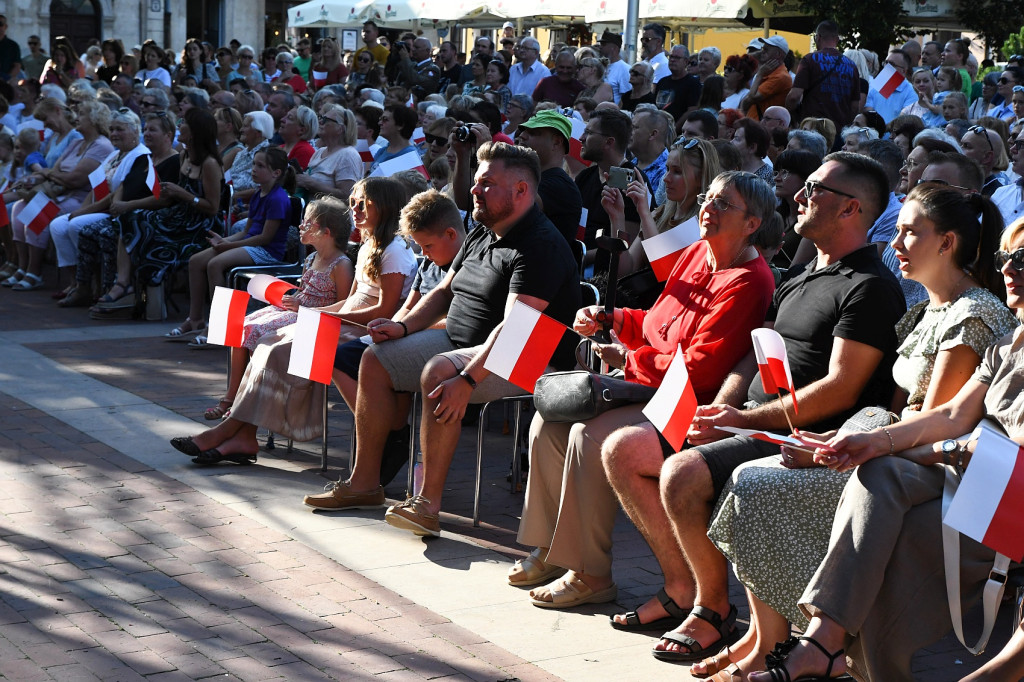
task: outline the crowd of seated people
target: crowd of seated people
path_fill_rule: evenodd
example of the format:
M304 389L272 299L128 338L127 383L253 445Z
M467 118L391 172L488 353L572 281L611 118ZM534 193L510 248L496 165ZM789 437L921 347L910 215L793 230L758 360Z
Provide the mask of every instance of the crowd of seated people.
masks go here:
M387 507L384 488L407 461L410 394L422 393L422 484L384 511L385 522L422 536L438 536L445 482L468 406L525 393L484 366L514 304L522 301L587 337L606 327L612 342L592 344L597 358L628 381L658 387L678 346L700 404L683 448L671 447L636 404L572 424L533 419L528 438L530 469L518 540L531 551L507 573L537 607L561 609L617 600L612 527L620 505L650 545L664 576L656 597L610 619L612 628L661 634L652 655L721 681L823 679L848 671L867 680L911 680L911 656L950 631L939 528L944 440L952 439L966 465L974 445L963 438L986 416L1020 440L1018 317L1024 303L1024 59L979 64L967 39L907 43L884 54L839 48L840 26L825 20L814 29L814 50L798 60L781 34L753 40L742 55L668 44L664 25L643 25L637 62L625 63L622 36L607 30L590 45L557 45L545 56L536 37L503 28L500 45L480 34L469 51L366 22L353 52L331 38L265 48L188 40L179 53L147 40L134 54L112 38L78 58L68 39L56 38L50 59L0 82L0 170L8 222L0 226L0 284L14 293L49 287L62 308L88 307L93 320L123 319L126 310L163 320L166 293L187 288L188 315L165 336L205 348L210 297L234 266L302 263L297 292L245 318L243 347L231 349L227 392L203 413L215 426L171 441L198 465L256 461L259 427L302 442L322 435L323 387L287 372L299 305L342 320L333 380L355 418L355 466L346 476L303 500L313 510ZM749 334L762 326L779 332L789 353L795 392L783 400L765 392ZM667 281L658 282L643 246L648 241L693 220L701 238L681 251ZM965 540L961 574L965 607L978 598L993 552ZM1018 631L1004 652L967 679L1015 679L1023 673L1024 631ZM838 430L859 409L873 405L898 413L901 422L859 435ZM818 447L813 454L721 431L720 426L800 434ZM580 280L589 278L620 297L609 320L601 307L580 307ZM751 619L742 631L727 588L730 564L745 588ZM601 236L624 238L616 282L607 282L611 257ZM887 66L903 77L895 89L875 90L871 80ZM562 343L547 369L575 368L572 344ZM51 247L58 279L44 283L44 265ZM805 636L778 646L796 626Z

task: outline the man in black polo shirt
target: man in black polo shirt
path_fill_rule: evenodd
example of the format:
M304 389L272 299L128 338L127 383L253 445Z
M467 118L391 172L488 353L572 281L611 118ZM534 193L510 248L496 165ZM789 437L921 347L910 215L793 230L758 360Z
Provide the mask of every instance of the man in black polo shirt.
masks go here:
M576 250L582 205L581 195L571 176L563 168L564 160L569 151L571 135L571 124L568 118L555 110L542 110L527 121L521 124L517 144L534 150L539 157L542 171L537 200L539 206L574 250L574 254L582 257L582 253L576 254Z
M795 230L816 245L817 258L778 287L765 324L783 336L798 396L799 414L794 414L793 400L784 400L795 428L824 432L837 427L860 407L890 404L893 388L891 369L898 348L894 326L906 310L899 287L866 234L888 203L888 182L882 166L867 157L841 152L830 155L808 178L809 193L804 188L795 196L802 210ZM787 419L778 399L764 393L752 351L730 374L713 404L699 407L689 434L687 449L665 460L656 431L636 429L606 442L602 453L609 480L637 525L643 527L663 569L669 596L677 604L701 606L656 647L696 661L722 648L721 636L732 631L735 614L728 603L728 562L706 536L712 508L736 465L780 452L778 446L716 430L717 425L788 433ZM668 616L661 603L653 599L636 611L640 622L647 623ZM706 202L701 214L720 209Z
M468 236L444 280L399 321L376 319L367 326L374 344L363 355L359 370L356 409L356 464L348 481L340 481L329 494L306 497L309 506L337 509L383 506L385 494L379 483L381 453L395 414L398 392L423 391L423 416L420 445L424 456L424 480L421 494L387 510L387 522L422 535L440 535L438 518L444 482L456 446L467 405L523 393L521 389L488 372L483 365L508 312L517 299L568 326L581 304L577 270L567 243L535 204L541 166L533 150L487 141L477 152L479 165L473 190L475 220L480 224ZM568 342L561 344L551 364L566 370L574 364L574 343L566 334ZM446 315L446 329L430 328Z

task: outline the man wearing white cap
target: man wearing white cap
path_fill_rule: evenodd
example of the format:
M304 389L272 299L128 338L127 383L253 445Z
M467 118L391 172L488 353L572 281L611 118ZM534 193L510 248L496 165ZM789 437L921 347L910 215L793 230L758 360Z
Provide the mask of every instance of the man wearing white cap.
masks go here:
M747 116L759 121L762 114L769 106L785 106L786 98L792 86L793 82L784 63L784 59L789 50L787 41L781 35L774 35L768 38L757 38L761 48L760 65L753 78L748 93L740 103L740 111L746 111Z

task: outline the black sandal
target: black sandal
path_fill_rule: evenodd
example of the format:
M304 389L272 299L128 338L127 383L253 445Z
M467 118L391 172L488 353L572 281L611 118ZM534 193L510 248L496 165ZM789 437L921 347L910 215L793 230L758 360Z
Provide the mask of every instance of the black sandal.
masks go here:
M670 631L663 634L661 639L676 643L686 648L686 651L676 651L652 649L652 653L656 659L672 663L694 662L702 659L737 641L742 633L734 626L738 611L734 605L730 605L728 615L723 619L717 612L696 604L689 614L701 619L711 624L720 634L719 639L707 646L703 646L694 638L683 634Z
M836 660L845 654L845 650L841 649L834 653L830 653L825 647L812 637L803 636L799 637L791 637L782 643L777 643L774 650L766 656L766 666L773 682L825 682L836 678L831 678L831 672ZM801 677L794 681L785 666L788 656L801 641L807 641L816 646L828 660L828 666L823 676Z
M671 615L650 622L644 623L640 621L637 611L630 611L625 614L626 623L615 622L614 616L610 616L610 623L613 628L623 631L636 632L658 631L665 632L678 626L687 616L688 612L680 607L667 593L662 587L655 596L666 612Z
M223 454L216 448L200 452L197 456L193 457L192 462L201 466L209 466L218 464L223 461L230 461L242 465L254 464L257 460L257 455L254 454L250 455L238 453Z

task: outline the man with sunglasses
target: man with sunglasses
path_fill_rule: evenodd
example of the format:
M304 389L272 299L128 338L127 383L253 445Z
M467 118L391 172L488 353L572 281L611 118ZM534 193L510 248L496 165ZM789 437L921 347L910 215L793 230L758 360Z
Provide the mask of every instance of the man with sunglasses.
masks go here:
M312 63L311 46L311 41L307 38L301 38L296 45L296 51L298 55L294 58L293 63L294 68L298 70L299 74L304 82L309 82L309 71Z
M1024 216L1024 130L1022 130L1011 143L1010 154L1013 162L1011 168L1019 177L1017 182L1006 185L997 189L990 197L999 209L1007 226Z
M818 431L833 430L860 407L890 403L893 389L891 370L898 345L894 326L906 310L894 276L882 264L876 249L866 241L867 231L886 205L889 187L883 170L875 161L859 155L840 152L827 156L822 166L812 173L796 197L800 210L796 231L813 242L818 256L802 270L793 271L775 292L765 326L776 330L784 339L800 409L796 414L791 397L784 400L789 419L797 428ZM671 527L651 523L645 530L661 534L656 542L678 543L691 570L697 593L686 595L678 587L673 599L681 606L697 605L670 640L663 640L659 648L677 652L683 660L698 660L719 650L736 633L732 625L736 613L729 603L728 564L707 537L707 527L715 502L735 468L744 462L780 453L777 445L716 430L718 425L789 433L789 426L780 401L763 389L753 351L733 369L713 404L699 407L682 454L673 455L661 472L662 497ZM658 601L651 600L636 613L643 624L669 615ZM721 197L706 197L701 214L743 209L725 205ZM628 480L615 489L628 490ZM674 643L689 638L687 645Z
M997 95L1002 98L1001 102L988 111L988 115L999 118L1010 123L1015 119L1012 104L1013 88L1024 83L1024 68L1008 66L999 77L997 84Z
M663 25L656 23L650 23L643 26L640 40L642 61L650 65L654 72L652 83L656 84L669 74L669 63L664 48L666 36L666 30ZM686 64L684 59L684 70Z
M1003 157L1001 166L1005 167L1005 155L1003 151L1003 142L998 134L979 125L969 127L960 139L960 143L964 155L980 165L984 173L985 180L980 192L987 197L991 197L994 192L1005 184L1002 177L994 173L994 166Z
M697 75L688 74L686 66L688 62L689 54L687 48L682 45L674 45L671 50L668 59L668 77L658 81L655 88L657 107L670 115L674 121L673 130L677 127L682 117L688 112L695 109L701 93L701 81Z
M41 40L39 36L35 35L30 35L28 41L29 53L22 56L21 63L26 77L34 80L38 80L42 73L46 63L49 58L41 47Z

